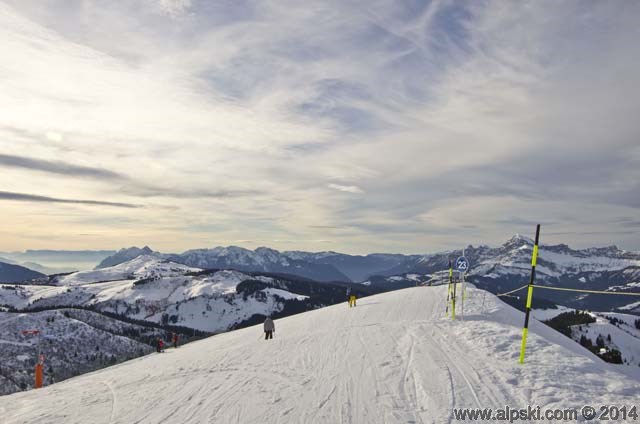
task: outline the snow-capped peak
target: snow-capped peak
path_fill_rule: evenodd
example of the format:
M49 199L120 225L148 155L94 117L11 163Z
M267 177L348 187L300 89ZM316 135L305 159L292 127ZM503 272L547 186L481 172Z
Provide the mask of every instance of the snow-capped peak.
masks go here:
M123 248L118 251L113 255L106 258L96 266L96 269L104 268L117 265L135 258L141 255L152 255L156 253L153 250L147 246L141 248L135 247Z
M524 244L528 245L532 245L534 244L534 240L526 236L524 236L518 233L517 233L509 239L505 244L505 246L510 245L518 245L520 246Z

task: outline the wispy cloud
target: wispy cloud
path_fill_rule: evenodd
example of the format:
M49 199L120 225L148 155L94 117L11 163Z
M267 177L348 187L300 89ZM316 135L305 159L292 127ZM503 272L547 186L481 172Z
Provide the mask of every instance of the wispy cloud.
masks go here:
M30 171L35 171L73 177L79 177L95 179L103 182L107 181L117 186L120 192L139 197L162 197L184 199L210 198L215 199L230 198L257 195L257 190L217 190L182 188L171 185L154 185L132 180L129 176L102 168L82 166L60 161L50 161L21 156L0 154L0 167L24 169Z
M114 180L127 180L128 178L124 175L105 169L87 166L81 166L59 161L54 161L38 159L22 156L0 154L0 166L15 168L22 168L31 170L70 176L96 178Z
M363 190L357 186L353 185L343 185L331 183L327 186L332 189L344 192L352 193L356 194L363 193Z
M137 208L141 205L126 203L103 201L78 199L66 199L30 194L0 191L0 200L22 201L27 202L59 203L101 206L108 206L126 208Z

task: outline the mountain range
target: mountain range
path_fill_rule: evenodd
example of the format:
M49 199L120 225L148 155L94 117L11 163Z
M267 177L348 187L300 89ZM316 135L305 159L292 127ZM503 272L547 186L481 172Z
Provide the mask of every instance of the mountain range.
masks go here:
M447 276L449 262L464 254L470 262L467 280L496 294L512 290L526 284L530 275L533 240L516 234L499 247L479 246L468 246L463 249L424 255L372 254L364 256L327 252L280 251L263 247L251 250L233 246L193 250L180 254L165 254L152 251L149 247L124 249L105 259L99 266L109 265L132 258L141 252L192 267L282 273L299 276L322 282L334 281L359 282L384 290L406 287L426 282L437 283ZM573 249L564 244L550 245L540 245L536 284L565 288L576 287L588 290L637 291L640 286L640 253L625 251L614 246L584 249ZM624 308L628 311L640 310L640 302L636 305L627 297L538 290L535 298L579 308L606 310Z
M536 284L551 287L616 292L638 292L640 288L640 253L621 250L615 246L577 250L563 244L557 245L540 245L536 270ZM467 281L496 294L513 290L528 283L531 271L531 259L534 241L524 236L516 235L499 247L469 246L463 251L470 264L470 268L466 277ZM534 300L542 302L547 301L576 308L606 311L620 310L640 312L640 303L637 297L568 292L536 288ZM446 278L446 270L450 261L462 255L463 250L456 250L409 259L386 273L402 275L413 274L429 274L440 279Z
M230 268L242 271L255 271L290 274L324 282L337 281L349 282L354 281L362 281L368 276L375 273L385 271L402 263L413 256L397 254L372 254L364 256L342 254L335 252L316 252L288 251L282 252L266 247L260 247L254 250L233 246L190 250L180 254L166 254L152 251L148 246L142 248L134 247L119 250L113 255L104 259L96 268L101 268L116 265L136 257L141 254L151 255L185 265L207 269L226 269Z
M96 267L96 271L124 263L143 255L193 268L204 269L232 269L237 271L271 273L300 277L321 282L358 282L381 291L421 284L435 284L447 277L448 263L464 253L470 262L467 280L494 293L502 293L519 287L528 282L533 240L516 234L499 247L468 246L464 249L421 255L384 254L352 255L335 252L280 251L264 247L251 250L235 246L190 250L180 254L156 252L147 246L122 249L103 258ZM640 288L640 253L625 251L614 246L584 249L573 249L566 245L544 245L540 245L536 284L565 288L577 287L589 290L636 291ZM640 303L631 301L629 297L537 290L535 299L546 300L572 307L586 309L640 311ZM19 281L20 277L3 275L1 270L10 268L0 268L0 281ZM37 278L38 274L30 274L23 270L26 279ZM113 277L104 276L105 281Z

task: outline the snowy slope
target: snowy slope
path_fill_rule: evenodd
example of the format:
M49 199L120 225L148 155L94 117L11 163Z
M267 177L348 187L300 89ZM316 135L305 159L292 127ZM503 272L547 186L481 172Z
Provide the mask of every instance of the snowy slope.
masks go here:
M31 313L12 314L0 312L0 396L33 387L35 363L40 352L46 357L45 377L49 383L62 380L149 353L154 350L148 343L156 337L164 336L165 332L159 329L147 328L121 322L93 312L78 310L60 310ZM38 335L23 335L22 330L37 330L42 333Z
M143 255L115 266L56 277L53 285L0 284L0 306L5 306L17 311L52 309L71 307L87 308L98 312L115 314L121 317L164 325L175 325L210 332L221 332L250 323L259 315L270 315L278 312L286 315L336 303L344 298L344 286L308 281L299 281L287 277L269 276L230 270L203 270L171 262L149 255Z
M639 316L618 313L588 312L596 321L593 323L571 326L571 337L578 343L583 335L591 340L594 346L599 336L603 338L605 346L620 351L624 364L619 366L625 366L630 367L630 371L640 377L640 330L636 326L636 321L640 320ZM556 308L542 309L534 309L532 313L535 318L541 321L546 321L551 319L562 313L574 312L574 309L560 306Z
M489 294L483 303L484 292L470 288L465 306L465 321L450 321L443 314L446 287L421 287L406 289L362 299L354 310L341 304L276 321L276 338L271 341L261 340L261 327L252 327L220 335L165 353L135 360L43 389L0 398L0 411L6 424L33 422L62 423L274 423L335 423L339 422L436 423L450 422L452 407L493 407L537 405L556 408L579 407L585 404L635 405L640 395L640 382L627 376L559 333L534 320L531 325L526 366L518 365L517 360L523 315Z
M160 275L164 276L181 275L187 272L199 271L199 269L180 264L164 261L153 256L149 255L140 255L131 260L112 267L98 269L90 271L86 271L78 272L63 276L57 278L57 284L61 285L70 286L101 282L120 280L127 280L147 278Z
M638 317L623 314L613 313L591 313L596 319L595 323L587 325L583 325L578 328L574 327L572 337L579 340L581 335L584 335L595 342L598 336L602 336L605 340L605 345L619 350L622 354L624 360L640 375L640 330L634 326L634 322ZM618 325L614 325L610 320L611 317L621 321ZM607 337L612 338L609 343Z
M155 274L145 280L121 280L80 284L78 278L72 278L70 286L0 285L0 305L8 305L17 310L28 308L41 308L78 307L91 308L97 311L114 313L133 319L156 323L173 324L210 332L226 331L257 314L267 315L284 310L284 301L302 301L309 297L276 288L266 288L250 294L236 292L238 285L246 280L253 280L276 283L274 279L262 276L255 277L241 272L224 270L201 275L187 275L183 274L163 276ZM108 275L118 276L107 268Z

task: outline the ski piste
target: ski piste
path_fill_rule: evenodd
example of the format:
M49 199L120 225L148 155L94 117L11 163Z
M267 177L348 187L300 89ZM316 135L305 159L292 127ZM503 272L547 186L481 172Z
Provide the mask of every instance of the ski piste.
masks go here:
M257 338L263 334L262 324L212 337L170 350L170 354L153 354L34 391L18 393L0 398L0 414L3 423L178 423L238 422L243 423L373 423L442 423L451 421L453 408L493 408L539 406L546 408L579 408L585 405L636 405L640 392L640 381L627 370L605 363L575 342L534 319L530 320L526 364L518 364L523 313L468 284L464 322L442 315L442 305L447 296L447 286L416 287L358 299L358 308L347 308L340 304L277 320L278 338L266 342Z

